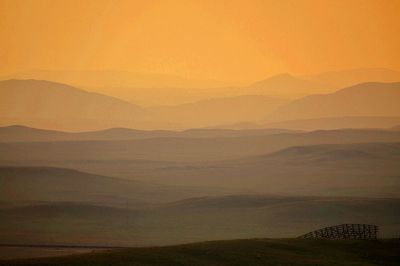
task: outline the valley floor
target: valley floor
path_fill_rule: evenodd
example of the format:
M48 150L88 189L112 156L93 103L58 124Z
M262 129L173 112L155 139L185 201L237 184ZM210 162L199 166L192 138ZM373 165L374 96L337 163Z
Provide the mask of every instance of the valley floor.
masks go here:
M222 265L349 265L398 265L400 258L400 240L360 241L336 241L289 239L251 239L249 240L237 240L205 242L175 246L142 248L134 248L67 256L61 257L0 261L0 265L102 265Z

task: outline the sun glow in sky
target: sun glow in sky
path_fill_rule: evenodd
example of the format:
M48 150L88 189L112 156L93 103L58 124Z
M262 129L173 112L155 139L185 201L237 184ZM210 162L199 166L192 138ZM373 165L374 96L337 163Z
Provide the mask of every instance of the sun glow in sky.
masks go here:
M273 74L284 72L304 74L363 67L380 67L400 69L400 1L383 0L318 1L231 1L218 0L200 1L147 1L64 0L51 1L33 0L0 0L0 74L5 75L35 69L58 70L125 70L144 73L162 73L179 75L184 77L230 81L244 81L261 79Z

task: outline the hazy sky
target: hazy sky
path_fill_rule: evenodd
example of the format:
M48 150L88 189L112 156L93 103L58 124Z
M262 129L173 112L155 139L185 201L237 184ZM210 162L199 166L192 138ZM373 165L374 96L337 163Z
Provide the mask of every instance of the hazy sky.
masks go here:
M248 1L219 0L199 1L120 1L52 0L48 1L34 0L0 0L0 75L35 69L60 70L98 70L105 69L176 74L186 77L232 81L256 80L281 72L303 74L363 67L383 67L400 70L400 1L382 0L332 1L319 0L315 1Z

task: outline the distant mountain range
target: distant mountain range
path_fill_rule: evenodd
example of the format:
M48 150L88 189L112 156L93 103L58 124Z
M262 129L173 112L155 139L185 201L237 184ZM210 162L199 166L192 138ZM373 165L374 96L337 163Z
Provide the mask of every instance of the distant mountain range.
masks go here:
M273 111L287 103L287 100L258 95L244 95L234 97L210 99L192 103L172 106L163 106L148 108L147 110L153 114L152 119L155 121L161 121L165 123L171 122L175 124L180 124L186 128L196 128L227 123L232 123L244 121L258 121L264 119L265 115Z
M291 99L318 92L332 91L335 87L312 80L308 80L293 76L287 73L284 73L256 82L244 89L249 92L260 95L268 95L278 97L282 97Z
M216 124L261 119L265 114L284 104L284 100L261 96L241 96L208 100L191 104L167 107L142 108L136 105L111 97L95 93L90 93L74 87L58 83L38 80L7 80L0 82L0 121L1 125L18 124L46 128L64 130L90 130L114 127L147 128L178 128L203 127Z
M122 100L100 94L87 92L83 90L63 84L46 81L36 80L7 80L5 81L0 81L0 120L1 124L18 124L35 125L40 127L65 129L72 130L82 128L94 128L109 127L114 124L116 126L121 123L136 125L133 123L145 115L146 111L140 107Z
M206 82L191 80L186 80L186 82L161 82L164 78L148 78L148 86L145 82L140 86L134 83L124 82L125 78L115 78L113 73L101 72L98 76L110 76L106 82L97 82L99 85L94 86L89 83L83 84L75 82L69 82L68 79L47 79L69 84L73 84L83 88L131 101L131 102L145 106L160 105L177 105L206 100L213 98L226 98L245 95L261 95L276 98L283 98L287 100L291 100L312 94L333 92L339 89L367 82L396 82L400 81L400 72L395 70L376 68L367 68L325 73L305 76L296 76L286 73L275 75L253 83L247 84L242 83ZM41 79L45 79L46 75L39 75ZM35 77L35 75L28 75L29 79ZM92 73L93 79L97 77Z
M297 129L312 130L316 129L392 127L399 124L400 110L397 100L400 96L400 83L387 83L369 82L342 89L332 93L310 95L293 101L265 96L273 94L274 90L284 93L306 91L309 95L313 90L310 81L296 78L289 75L280 75L254 84L244 90L240 94L233 97L221 97L184 104L169 106L142 107L116 98L96 93L91 93L68 85L40 80L10 80L0 81L0 125L4 126L17 124L41 128L72 131L80 131L95 130L118 127L141 129L167 129L180 130L189 128L214 127L221 125L236 125L253 123L259 127ZM237 88L232 90L233 94L238 93Z
M154 138L211 138L256 136L277 134L282 133L299 132L299 131L280 129L256 129L242 130L220 129L191 129L183 131L151 130L139 130L124 128L114 128L98 131L76 132L67 132L32 128L24 126L16 125L14 126L0 127L0 142L23 142L46 141L59 141L110 140L130 140Z
M400 82L392 83L383 83L369 82L342 89L336 92L328 94L312 95L296 100L279 108L275 111L269 114L269 119L282 121L283 120L314 119L328 117L341 117L356 116L361 117L365 116L390 117L400 117L400 107L399 103L400 95Z
M118 89L132 89L139 88L143 90L155 88L164 88L164 92L172 88L172 91L180 88L189 89L201 88L201 90L213 88L217 90L224 87L241 87L247 90L256 89L263 89L263 95L271 96L292 94L296 95L327 92L337 89L346 87L366 82L395 82L400 81L400 72L395 70L380 68L361 68L339 71L334 71L311 75L295 76L285 73L276 75L254 83L249 85L231 83L212 80L204 80L184 78L175 75L159 74L148 74L125 71L99 70L101 71L58 71L38 70L22 72L12 75L1 77L1 79L30 79L47 80L55 82L64 83L87 89L98 89L103 93L107 92L112 93L112 89L123 93L125 97L130 93L126 91L124 92ZM218 95L218 97L225 97L238 96L233 94ZM246 93L241 94L255 94L254 92ZM152 97L158 97L152 92ZM117 93L116 97L122 98ZM132 97L133 101L136 90ZM217 95L211 96L208 97L217 97Z

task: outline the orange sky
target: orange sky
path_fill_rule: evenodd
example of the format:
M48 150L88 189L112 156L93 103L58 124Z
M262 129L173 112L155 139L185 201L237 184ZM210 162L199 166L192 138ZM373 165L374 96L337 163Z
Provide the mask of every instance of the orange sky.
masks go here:
M327 1L322 0L312 1L248 1L219 0L199 1L118 1L52 0L48 1L34 0L0 0L0 75L35 69L60 70L100 70L105 69L175 74L185 77L231 81L257 80L281 72L303 74L362 67L380 67L400 69L400 1L381 0L371 1Z

